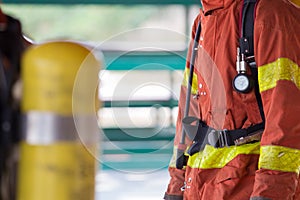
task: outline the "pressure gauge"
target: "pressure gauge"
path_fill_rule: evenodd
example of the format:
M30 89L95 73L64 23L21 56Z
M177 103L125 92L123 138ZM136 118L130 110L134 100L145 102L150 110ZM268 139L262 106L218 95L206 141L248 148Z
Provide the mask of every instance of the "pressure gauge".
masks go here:
M233 88L237 91L241 93L246 93L250 92L253 87L253 81L247 74L241 73L239 74L234 78L233 83Z

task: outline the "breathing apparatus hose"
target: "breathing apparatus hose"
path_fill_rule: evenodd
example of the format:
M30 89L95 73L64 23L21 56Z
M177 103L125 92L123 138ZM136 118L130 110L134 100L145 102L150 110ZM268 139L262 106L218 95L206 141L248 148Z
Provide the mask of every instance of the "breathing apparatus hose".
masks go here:
M190 59L189 68L190 69L189 74L188 82L187 87L186 101L184 114L184 118L188 116L189 115L190 103L191 92L193 80L194 66L195 60L198 50L198 45L200 37L201 29L201 22L199 22L197 27L193 45L192 51ZM186 149L185 139L186 137L186 133L183 127L182 128L182 132L180 142L177 149L176 162L176 168L178 169L182 169L184 166L186 162L186 157L184 154L184 153Z

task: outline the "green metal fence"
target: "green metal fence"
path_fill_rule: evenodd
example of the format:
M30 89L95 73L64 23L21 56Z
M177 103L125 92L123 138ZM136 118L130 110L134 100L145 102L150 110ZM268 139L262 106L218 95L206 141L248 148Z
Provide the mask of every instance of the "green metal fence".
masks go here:
M149 169L167 167L172 153L175 130L174 124L167 127L161 128L157 127L135 128L109 128L103 129L102 148L103 152L103 168L126 169ZM132 52L129 54L119 52L103 51L106 64L106 70L135 70L137 66L146 66L138 69L141 70L167 70L171 72L177 70L183 70L185 65L185 51L169 52ZM148 100L124 101L104 101L103 106L107 108L124 107L151 107L154 105L160 105L160 106L172 109L178 105L178 101L171 96L169 99ZM115 55L123 55L117 58L115 60ZM161 66L169 66L163 69Z

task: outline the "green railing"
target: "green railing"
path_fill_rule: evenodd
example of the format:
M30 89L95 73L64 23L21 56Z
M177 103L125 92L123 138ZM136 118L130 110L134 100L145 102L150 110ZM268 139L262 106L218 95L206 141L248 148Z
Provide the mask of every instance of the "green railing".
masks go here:
M167 127L162 128L156 127L134 128L103 128L102 147L102 159L103 163L102 167L105 169L109 168L120 169L153 169L167 167L172 153L175 130L174 124ZM171 73L175 70L183 70L185 65L185 51L173 52L132 52L128 53L111 51L105 51L103 52L106 65L105 70L167 70ZM115 101L103 101L103 107L108 108L113 108L144 107L153 107L153 105L158 105L161 107L166 107L172 109L178 105L178 101L171 96L169 99L147 100L148 99L143 100L123 101L119 100Z
M104 51L103 54L104 54L106 69L109 70L154 70L180 70L184 69L185 63L186 51L154 51L156 52L148 51L150 52L144 51L132 51L128 52L116 51Z

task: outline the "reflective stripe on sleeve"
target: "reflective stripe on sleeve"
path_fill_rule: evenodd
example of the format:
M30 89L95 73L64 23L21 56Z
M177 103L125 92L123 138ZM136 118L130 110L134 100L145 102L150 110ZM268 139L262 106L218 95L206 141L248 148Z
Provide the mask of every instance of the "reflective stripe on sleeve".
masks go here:
M261 149L261 153L259 163L259 168L261 168L273 170L277 170L285 172L294 172L298 174L299 174L300 166L300 150L296 149L288 148L289 147L275 146L271 145L269 146L262 146Z
M199 152L189 157L188 166L192 168L210 169L211 168L222 168L237 156L241 154L259 154L260 152L260 142L256 142L258 143L246 144L239 146L233 146L221 148L215 148L207 144L203 151L204 152Z
M198 80L197 75L194 71L193 76L192 89L191 94L197 94L198 88ZM187 87L189 78L190 70L189 68L185 68L184 74L184 78L182 84L183 86Z
M299 7L300 5L300 0L288 0L294 4L294 5Z
M258 67L258 79L259 83L260 91L261 92L274 88L279 80L287 80L293 82L299 89L300 87L300 72L298 64L287 58L280 58L275 61L271 63Z

